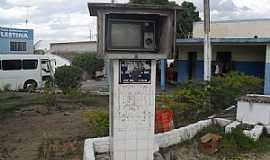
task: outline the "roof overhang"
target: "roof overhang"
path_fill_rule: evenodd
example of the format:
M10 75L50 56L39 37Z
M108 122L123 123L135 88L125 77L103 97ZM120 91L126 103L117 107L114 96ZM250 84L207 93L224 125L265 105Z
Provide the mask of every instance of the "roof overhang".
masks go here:
M145 10L143 11L152 10L152 11L155 10L169 11L176 10L182 10L182 8L178 6L162 5L148 5L136 4L132 4L126 3L128 4L110 3L88 3L88 5L89 11L91 16L97 16L97 11L101 9L108 10Z
M211 38L211 43L214 45L263 45L270 44L270 38ZM203 45L204 43L204 39L202 38L193 38L189 39L177 39L176 42L177 45Z

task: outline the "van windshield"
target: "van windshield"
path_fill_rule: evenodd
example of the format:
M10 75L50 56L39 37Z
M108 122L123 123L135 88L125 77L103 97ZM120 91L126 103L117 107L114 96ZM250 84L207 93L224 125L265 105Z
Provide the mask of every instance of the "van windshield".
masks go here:
M50 61L48 60L41 60L41 67L42 71L47 72L45 73L50 73L51 70L50 65Z

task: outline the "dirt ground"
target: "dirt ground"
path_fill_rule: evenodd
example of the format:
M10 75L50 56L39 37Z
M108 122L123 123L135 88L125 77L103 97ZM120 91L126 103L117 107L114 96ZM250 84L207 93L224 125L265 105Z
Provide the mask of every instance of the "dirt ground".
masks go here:
M13 114L0 119L0 160L81 160L83 153L83 144L85 139L91 137L91 131L81 117L81 112L93 111L98 109L107 110L108 108L108 97L99 97L93 101L102 102L97 104L92 104L91 100L86 104L67 104L69 103L62 104L61 108L55 107L50 107L50 112L48 112L48 107L41 105L33 105L17 109ZM163 160L270 160L270 152L262 153L251 153L243 154L238 157L228 158L218 154L210 155L204 155L198 151L198 144L196 139L166 149L160 150L163 156ZM11 99L7 98L6 102L1 101L3 107L11 104L17 96L11 96ZM99 155L98 160L103 160L108 159L108 155ZM103 106L101 108L96 106ZM25 102L28 99L24 99Z
M82 159L83 147L83 143L85 139L90 137L90 130L81 117L81 113L98 109L94 106L84 106L72 104L66 104L68 109L58 109L54 108L49 114L46 106L41 105L35 106L25 107L17 111L12 115L0 120L0 160L74 160L78 160ZM107 101L106 97L103 101Z

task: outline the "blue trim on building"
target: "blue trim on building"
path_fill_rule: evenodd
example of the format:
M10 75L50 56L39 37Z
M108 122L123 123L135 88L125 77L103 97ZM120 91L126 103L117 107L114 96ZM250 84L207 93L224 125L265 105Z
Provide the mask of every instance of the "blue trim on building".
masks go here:
M161 73L160 80L160 86L162 90L165 90L166 84L165 85L166 81L166 62L165 61L167 60L163 59L161 60L160 61L160 75Z
M256 76L262 78L264 78L265 72L265 63L263 62L240 62L237 61L233 62L233 66L235 71L238 71L247 75L251 75ZM176 61L177 69L177 82L183 82L188 80L188 61L186 60L178 60ZM196 64L196 69L195 76L196 80L203 80L204 66L204 61L197 61ZM269 86L270 84L270 65L269 67ZM215 64L214 60L212 63Z
M265 66L265 79L264 94L266 95L270 95L270 63L266 63Z

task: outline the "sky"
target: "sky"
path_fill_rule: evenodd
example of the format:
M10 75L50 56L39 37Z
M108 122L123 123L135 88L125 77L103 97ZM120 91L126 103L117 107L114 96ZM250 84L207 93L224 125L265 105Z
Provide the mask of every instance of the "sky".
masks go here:
M43 40L54 42L75 41L80 41L95 40L96 26L96 17L90 17L87 6L87 2L110 2L110 0L0 0L0 26L3 27L28 28L34 29L35 42ZM266 18L270 18L270 0L210 0L211 8L211 20L215 21L222 20L251 19ZM203 17L203 0L186 0L193 2L197 7L201 17ZM129 0L114 0L118 3L127 3ZM182 0L173 0L180 4L184 1ZM28 23L26 26L26 19L28 19Z

